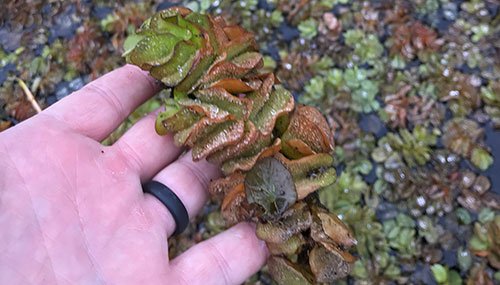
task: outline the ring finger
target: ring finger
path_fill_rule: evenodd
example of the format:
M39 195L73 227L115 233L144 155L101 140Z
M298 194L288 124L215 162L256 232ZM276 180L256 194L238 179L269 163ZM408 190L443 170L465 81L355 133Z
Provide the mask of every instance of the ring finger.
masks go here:
M208 186L211 180L220 177L221 173L218 167L204 160L197 162L193 162L191 156L191 152L188 152L159 172L153 179L169 187L179 198L184 205L188 213L190 219L196 215L206 202L208 197ZM144 203L146 207L152 210L169 237L175 230L176 225L172 216L166 207L157 199L151 195L146 195Z

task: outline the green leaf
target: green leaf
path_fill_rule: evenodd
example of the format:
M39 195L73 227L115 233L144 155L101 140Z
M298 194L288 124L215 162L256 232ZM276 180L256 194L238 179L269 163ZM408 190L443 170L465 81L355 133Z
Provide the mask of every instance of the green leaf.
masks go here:
M488 250L489 246L487 242L483 241L476 236L474 236L470 239L469 244L471 249L475 251L483 251Z
M364 264L361 259L359 259L354 263L352 273L351 271L352 276L354 276L357 278L362 279L366 279L369 277L368 272Z
M177 46L171 60L164 64L164 65L152 67L150 71L150 74L161 81L167 86L172 87L178 84L182 80L186 77L190 70L194 61L197 49L196 47L185 42L180 42Z
M460 269L465 272L469 269L472 264L472 257L470 252L462 247L461 246L457 252L457 258L458 264Z
M141 67L142 68L149 69L148 67L161 65L169 61L172 56L174 52L174 48L181 39L176 37L169 34L154 34L145 37L138 42L133 50L129 54L129 58L132 63Z
M500 271L496 271L494 274L494 277L495 281L500 282Z
M130 34L125 40L123 44L124 53L121 55L124 57L128 55L145 36L146 35L134 34Z
M415 226L415 222L410 216L403 214L398 214L397 218L396 216L396 220L398 224L399 225L404 227L408 227L412 228Z
M292 111L294 105L294 101L292 96L290 92L279 85L275 86L275 90L271 94L268 100L258 113L256 115L253 121L256 127L266 135L271 132L273 127L276 120L281 114Z
M400 231L400 228L398 227L393 227L389 232L387 235L388 240L389 239L393 239L395 238L399 235Z
M211 66L215 59L215 55L211 55L203 58L201 60L189 73L174 89L174 98L179 99L187 97L187 94L192 91L192 90L197 84L200 78L203 76L207 69Z
M433 275L435 279L438 283L445 283L448 279L448 273L446 268L440 264L435 264L431 266L431 269L433 273Z
M202 102L215 105L219 110L224 110L235 117L236 119L240 120L244 119L247 114L248 109L247 102L243 100L236 96L234 96L222 88L210 88L206 89L203 89L199 91L195 92L195 96Z
M477 147L472 150L471 161L475 166L484 171L490 167L493 162L493 157L484 149L480 147Z
M304 88L305 91L307 95L307 99L311 99L314 101L316 101L322 98L325 94L324 90L325 88L324 83L325 83L322 77L318 76L312 78L311 79ZM304 96L300 98L303 100L306 98Z
M472 221L469 211L463 208L459 208L456 210L456 214L459 220L462 224L467 225L471 223Z
M272 25L275 27L277 27L283 22L284 18L280 10L274 10L271 14L270 20Z
M460 285L462 284L462 280L458 272L454 270L450 270L448 273L448 281L449 285Z
M351 47L355 47L355 45L360 43L363 39L364 38L364 34L362 30L358 29L353 29L345 32L344 35L346 45L350 46Z
M306 39L310 39L314 38L317 34L318 27L318 23L315 19L311 18L301 22L298 26L301 36L302 37Z
M478 219L480 223L484 224L491 221L495 218L495 212L489 208L483 208L480 212L478 216Z

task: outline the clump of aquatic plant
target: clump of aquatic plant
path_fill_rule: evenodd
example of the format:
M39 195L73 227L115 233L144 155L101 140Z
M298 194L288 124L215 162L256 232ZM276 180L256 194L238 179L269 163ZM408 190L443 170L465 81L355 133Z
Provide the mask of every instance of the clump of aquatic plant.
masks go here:
M269 272L279 284L310 284L331 282L348 274L355 259L348 251L356 242L348 227L335 215L330 212L309 194L334 182L336 178L332 155L333 148L332 133L325 119L316 108L295 104L292 94L278 83L273 74L260 72L264 60L258 51L253 35L240 27L229 25L220 17L215 17L193 12L185 8L172 8L157 13L145 21L136 34L134 43L130 44L125 53L127 60L145 70L172 90L173 96L166 100L166 109L157 116L156 131L161 135L173 132L176 145L191 147L194 161L204 159L220 165L225 177L212 182L209 191L215 199L221 201L222 216L229 225L246 220L257 222L257 236L266 242L272 255L268 261Z
M443 102L447 102L451 111L458 117L462 117L480 107L481 103L481 96L479 87L482 81L476 76L471 76L458 72L454 72L448 69L444 69L441 74L436 76L433 80L437 90L438 98Z
M351 275L362 280L371 280L382 277L389 280L394 280L398 278L400 274L400 269L396 264L394 256L389 255L390 248L385 234L383 225L376 219L374 209L377 204L377 199L371 200L371 198L374 194L370 188L359 174L349 171L343 171L335 184L325 187L319 191L319 196L321 201L330 211L338 213L342 220L351 225L357 240L355 249L359 259L355 262Z
M405 85L395 93L384 96L384 101L385 105L383 111L385 113L385 117L387 121L392 128L401 127L406 127L407 121L408 111L410 104L414 104L419 97L415 96L409 96L407 95L411 89L411 85Z
M500 81L490 81L488 86L481 87L481 95L484 102L486 103L485 110L490 117L495 128L500 128Z
M372 64L376 59L378 61L384 50L382 44L380 43L376 34L365 34L362 30L358 29L352 29L354 30L349 30L344 33L345 44L353 49L353 55L352 60L361 64L364 63L368 63Z
M110 13L104 18L99 23L102 30L108 33L112 34L111 41L115 49L121 48L125 39L127 38L127 34L133 34L135 27L141 24L146 18L146 16L149 11L148 6L144 3L135 3L133 2L118 6L117 9Z
M246 29L252 30L255 34L255 37L260 47L265 48L276 35L273 31L274 29L279 27L284 20L283 14L281 11L277 10L264 9L259 5L257 0L252 0L250 1L206 1L212 7L211 11L215 10L222 16L230 21L239 25ZM205 12L206 10L196 11L194 12ZM190 3L195 3L198 1L194 1Z
M329 71L324 75L319 75L312 78L304 88L306 94L300 99L305 103L320 102L325 101L329 104L316 104L325 106L333 106L333 101L338 100L342 97L348 100L349 107L356 112L361 113L367 113L378 110L380 106L379 102L376 100L376 96L379 92L379 86L378 81L371 79L374 71L356 67L343 70L339 69L333 69Z
M339 133L341 133L343 137L339 134L338 138L339 144L342 143L341 145L337 145L335 151L335 165L337 166L343 164L347 170L352 170L352 172L361 174L362 175L367 175L373 170L373 163L368 158L370 154L375 146L375 138L370 134L360 134L353 139L344 136L346 129L342 128ZM355 131L351 129L346 131L354 132Z
M416 237L415 222L412 218L408 216L403 214L399 214L395 219L391 219L384 222L383 226L385 234L389 242L389 246L394 249L400 253L402 257L406 257L408 258L417 254L417 242Z
M473 254L487 259L490 265L498 270L500 267L500 240L497 238L500 234L500 215L494 213L491 209L485 208L486 210L481 211L479 218L481 219L474 224L474 234L469 243L469 247Z
M410 22L396 27L388 43L390 47L391 54L396 55L400 55L407 59L414 59L417 55L420 59L428 57L428 53L431 53L437 51L442 43L437 37L437 33L431 28L424 25L420 22L416 21L417 22Z
M330 11L333 5L339 2L344 2L347 0L336 1L338 0L313 0L309 1L295 0L272 0L276 5L278 9L276 10L282 11L287 21L294 25L298 25L302 22L308 19L316 18L322 15L326 12Z
M473 212L478 212L486 207L488 207L496 210L500 210L500 199L498 196L498 194L493 191L489 191L491 188L491 183L488 177L481 175L477 175L471 171L463 171L461 179L461 195L457 199L458 203L462 205L465 208Z
M481 143L484 133L484 132L475 121L463 118L456 118L449 121L444 125L442 141L445 146L452 151L470 160L477 167L482 170L486 170L493 162L493 158L486 148Z
M360 204L362 199L362 194L369 190L369 186L363 180L361 176L352 172L344 171L334 184L324 188L319 191L319 196L322 203L329 209L334 212L338 213L343 216L349 216L351 210L350 205Z
M302 37L309 40L313 38L317 35L318 29L318 22L311 18L299 23L298 28Z
M426 164L421 166L409 167L399 158L389 160L383 163L383 167L378 167L376 172L378 179L374 185L375 191L380 194L388 200L394 202L403 202L410 210L409 211L412 216L419 216L424 214L431 215L435 214L440 215L451 212L453 208L454 197L458 194L460 180L459 182L458 163L461 161L458 155L442 150L437 150ZM427 227L418 232L430 242L436 236L434 231Z
M397 280L401 277L401 270L396 260L395 256L389 254L390 250L388 239L384 233L384 229L382 224L376 220L374 211L367 206L363 207L356 206L356 214L350 217L354 221L354 231L358 241L356 247L356 251L360 258L355 263L351 275L359 279L367 281L376 279Z
M468 285L484 284L488 285L492 285L494 284L491 276L486 270L486 265L482 264L475 264L475 265L470 271L470 272L469 276L465 284ZM496 281L498 282L498 277L495 276Z
M394 168L390 166L403 159L409 167L425 164L431 157L431 147L436 145L437 135L423 126L416 126L411 133L406 129L402 129L397 133L389 133L384 137L378 141L378 146L372 153L372 158L377 162L382 162L389 168Z

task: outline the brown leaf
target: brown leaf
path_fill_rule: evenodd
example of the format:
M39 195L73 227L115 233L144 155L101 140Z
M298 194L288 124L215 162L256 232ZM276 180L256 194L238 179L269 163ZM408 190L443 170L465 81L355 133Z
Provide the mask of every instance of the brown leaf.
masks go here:
M247 119L250 113L252 106L252 102L245 98L240 98L231 94L226 90L222 88L218 87L213 87L211 88L205 89L194 92L197 99L205 103L211 104L216 106L221 109L225 110L231 114L237 119Z
M308 156L316 153L316 152L312 150L310 146L308 145L303 141L299 139L291 139L283 143L286 143L290 147L299 153L302 157L304 156Z
M11 126L11 122L9 121L0 120L0 132L5 130Z
M317 282L331 283L338 279L343 278L347 276L351 270L351 264L345 261L343 257L339 253L335 251L332 252L321 246L315 246L309 255L309 263L312 271L315 277Z
M297 203L287 211L283 215L281 219L277 221L262 222L257 224L256 233L259 238L267 242L277 244L285 242L292 237L292 236L308 229L312 222L312 218L306 203Z
M268 100L264 103L261 109L257 112L252 119L252 114L250 118L262 134L265 135L271 134L274 128L277 119L282 115L286 115L294 109L295 103L293 97L289 91L280 86L274 86L274 89L269 96ZM254 104L254 108L256 108L258 104Z
M217 81L210 85L212 87L218 87L223 88L229 92L233 94L245 93L247 92L254 91L254 89L246 83L240 79L232 78L225 78L218 81Z
M35 115L37 113L36 112L30 102L23 98L11 104L8 104L5 108L8 114L12 117L19 121L23 121Z
M345 248L351 247L357 244L357 242L349 228L335 215L324 211L326 212L317 212L318 217L321 221L323 229L327 236L329 236L335 243L340 245Z
M267 264L269 269L269 272L273 278L278 284L297 285L313 285L313 278L309 273L302 270L299 267L283 257L271 256L268 260Z
M207 160L213 163L221 163L230 159L233 159L247 152L253 148L260 137L260 133L258 133L253 123L248 120L245 124L245 132L241 140L237 144L229 146L207 157Z
M468 278L466 284L469 285L492 285L494 284L485 269L485 266L483 265L476 264L471 270Z
M311 238L319 243L331 245L334 248L344 249L349 248L358 243L354 238L349 228L339 219L334 215L323 209L316 206L311 206L313 221L311 225Z
M250 219L253 215L252 207L248 205L244 189L244 184L240 183L233 188L225 197L222 203L221 208L221 213L228 226L230 226L242 221Z
M302 106L297 106L297 107L292 115L288 128L283 135L282 138L284 145L284 153L287 157L294 158L299 158L303 156L301 152L288 144L288 141L293 140L292 144L297 145L296 140L301 140L312 149L315 153L330 153L333 149L333 135L324 117L316 108L308 106Z
M211 197L215 197L221 199L234 189L238 184L244 184L244 175L240 172L235 172L230 175L226 177L211 181L209 188L209 192Z
M223 173L227 174L231 173L235 171L249 171L255 164L259 159L271 156L277 153L280 149L281 142L278 137L271 146L265 147L254 147L253 149L258 152L249 154L243 153L241 156L231 160L227 161L222 165L222 169ZM265 143L269 140L267 138L263 138L261 142Z
M193 160L197 161L227 146L238 142L242 137L244 130L244 123L241 121L230 121L205 128L204 135L196 138L195 136L190 136L187 141L187 145L192 145L192 152Z
M207 85L211 83L222 79L229 78L241 78L256 70L262 66L263 62L262 55L257 52L247 52L236 57L230 61L221 61L213 65L210 69L205 75L202 80L202 84Z

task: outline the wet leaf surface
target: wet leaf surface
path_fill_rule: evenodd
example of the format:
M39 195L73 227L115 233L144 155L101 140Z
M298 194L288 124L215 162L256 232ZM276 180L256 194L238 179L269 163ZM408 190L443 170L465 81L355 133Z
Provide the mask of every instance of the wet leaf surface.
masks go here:
M256 233L259 238L269 243L278 244L286 242L293 236L308 229L311 225L312 221L312 217L305 203L296 204L286 212L280 220L276 221L262 222L257 224Z
M268 261L268 265L270 273L273 277L279 284L302 285L313 284L311 276L305 272L301 272L301 270L292 263L284 258L272 256Z
M311 250L309 258L311 269L315 277L317 282L331 283L338 279L343 278L351 271L351 265L347 262L336 252L329 251L325 248L321 246L317 246Z
M281 216L290 206L294 204L297 199L297 195L292 177L290 173L280 161L274 158L270 157L259 160L246 175L245 180L245 190L247 197L249 203L254 203L263 208L265 217L273 219Z

